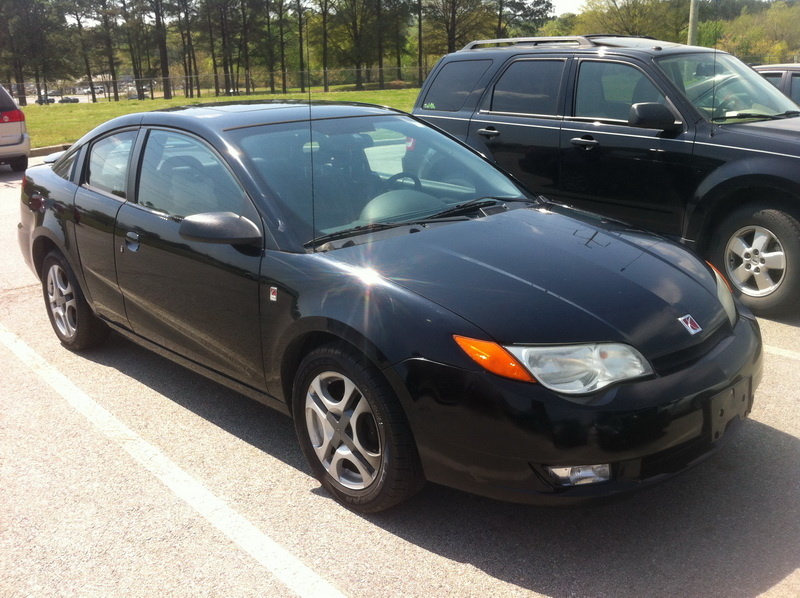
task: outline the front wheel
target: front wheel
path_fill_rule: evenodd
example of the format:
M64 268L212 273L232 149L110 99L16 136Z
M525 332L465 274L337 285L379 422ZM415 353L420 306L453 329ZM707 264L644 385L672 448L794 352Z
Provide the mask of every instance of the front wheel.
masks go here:
M346 345L331 344L320 347L309 353L300 365L294 386L293 410L296 433L302 449L315 475L330 494L344 505L358 512L369 513L385 510L411 497L422 486L423 478L416 447L403 411L396 397L380 372L360 354Z
M47 255L43 263L41 277L43 294L52 328L64 347L77 351L87 349L102 343L110 333L108 327L94 315L84 296L70 267L63 256L56 250Z
M712 261L721 266L732 285L739 291L742 302L759 315L777 315L795 307L797 294L800 290L800 222L792 215L780 210L757 205L743 207L724 220L717 230L712 251Z

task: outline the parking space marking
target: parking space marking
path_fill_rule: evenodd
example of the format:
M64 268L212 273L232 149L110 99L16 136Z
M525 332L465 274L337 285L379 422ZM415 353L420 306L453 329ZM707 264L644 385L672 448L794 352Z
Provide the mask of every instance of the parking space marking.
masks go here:
M105 436L123 449L176 495L269 571L284 585L301 597L344 597L340 591L304 564L295 556L230 507L201 483L168 458L156 447L150 444L89 396L18 337L0 324L0 340L16 357L63 398Z
M767 345L764 345L764 351L769 354L770 354L800 361L800 352L784 349Z

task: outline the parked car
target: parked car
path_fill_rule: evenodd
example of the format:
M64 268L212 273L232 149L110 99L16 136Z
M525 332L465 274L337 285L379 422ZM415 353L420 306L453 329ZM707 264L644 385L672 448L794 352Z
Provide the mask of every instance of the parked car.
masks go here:
M796 63L790 63L786 64L759 65L752 67L773 85L796 103L800 103L800 64Z
M48 96L39 96L35 101L36 104L43 105L55 103L55 98Z
M414 114L450 132L493 159L525 183L554 200L597 211L682 241L707 257L725 273L747 305L762 315L797 310L800 278L800 108L733 56L713 49L687 46L645 38L609 36L575 36L476 41L442 59L431 72L414 107Z
M59 101L59 103L78 103L80 98L68 96L63 96Z
M20 109L6 90L0 86L0 164L8 164L13 171L20 172L25 170L28 165L28 157L30 153L30 140L27 130L24 112Z
M19 240L25 260L41 280L45 306L57 337L65 347L79 351L100 344L111 329L192 369L294 417L297 436L313 473L340 502L362 513L387 509L412 495L425 479L492 497L522 502L583 500L642 488L685 469L725 445L750 411L762 366L760 330L751 313L736 303L722 276L681 245L602 217L549 202L525 190L474 151L408 115L384 108L350 104L326 105L246 103L127 115L110 121L84 136L53 164L29 168L23 183Z

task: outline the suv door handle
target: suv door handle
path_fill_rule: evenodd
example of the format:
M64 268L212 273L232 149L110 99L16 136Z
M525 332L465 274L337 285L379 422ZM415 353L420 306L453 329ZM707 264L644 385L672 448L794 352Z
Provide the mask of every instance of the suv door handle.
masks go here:
M569 141L574 145L582 148L587 151L599 145L599 141L591 138L573 138Z
M500 135L499 131L492 127L488 128L484 128L476 130L478 134L490 139Z

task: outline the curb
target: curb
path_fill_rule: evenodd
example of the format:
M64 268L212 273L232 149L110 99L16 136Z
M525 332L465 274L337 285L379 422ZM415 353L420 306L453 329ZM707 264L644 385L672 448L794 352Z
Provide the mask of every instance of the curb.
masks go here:
M46 156L53 153L63 151L71 147L71 144L63 144L61 145L49 146L45 147L35 148L31 149L29 156L32 157L37 157Z

